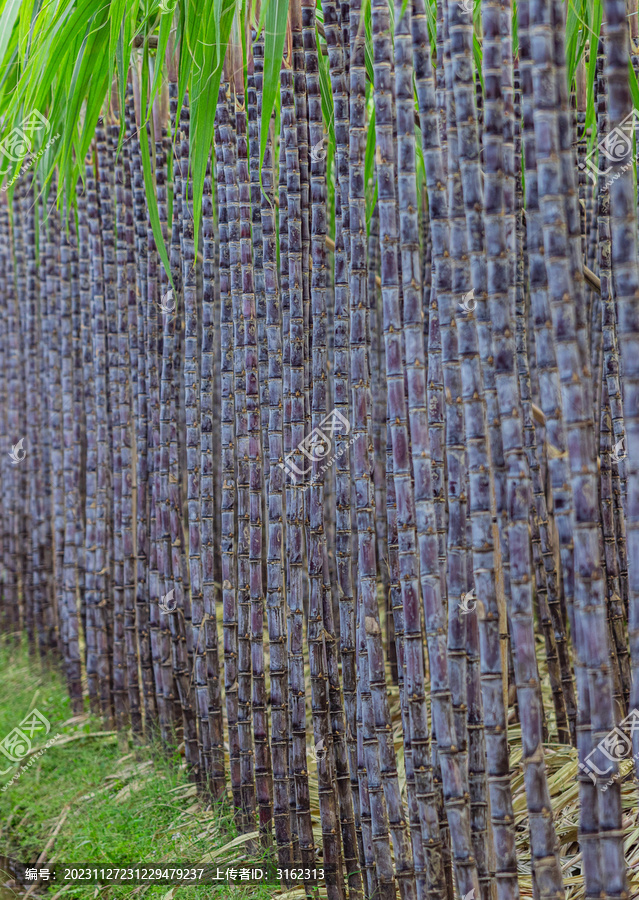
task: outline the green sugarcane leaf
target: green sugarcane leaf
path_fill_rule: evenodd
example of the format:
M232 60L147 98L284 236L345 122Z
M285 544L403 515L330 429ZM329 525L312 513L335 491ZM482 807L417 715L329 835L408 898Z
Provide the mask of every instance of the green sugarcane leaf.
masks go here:
M240 0L241 5L239 11L239 16L238 20L239 26L239 31L242 49L243 71L244 83L246 86L248 71L248 51L246 29L242 23L248 24L248 20L246 16L246 6L247 0Z
M18 34L14 33L9 44L6 63L2 67L0 78L0 107L3 112L7 109L12 96L15 92L15 88L19 77L18 58Z
M176 128L179 122L180 105L183 100L189 81L193 62L200 34L202 23L197 11L193 9L193 0L186 0L178 20L181 25L181 32L178 30L174 47L174 53L186 43L185 52L179 52L178 95L178 106ZM172 138L175 142L175 134Z
M335 169L335 145L329 141L327 149L327 155L326 159L327 169L327 209L329 212L327 233L334 241L335 235L335 190L336 186Z
M421 190L422 183L425 182L425 168L422 143L421 135L421 131L416 121L415 126L415 138L416 160L416 172L418 183L418 195Z
M265 52L264 65L260 139L260 169L263 162L266 145L268 129L276 98L279 93L280 71L283 55L288 15L289 0L267 0L263 14L264 22L265 46L269 48L269 52Z
M628 59L629 82L633 103L634 110L639 109L639 86L631 59ZM632 168L634 179L635 192L636 194L637 176L638 176L636 164ZM636 161L637 144L636 133L635 135L635 153L634 157Z
M568 73L568 79L570 83L572 82L578 61L581 55L580 50L585 47L585 35L583 32L581 20L572 4L569 4L567 9L566 32L566 58Z
M163 63L173 24L173 17L178 4L173 0L164 0L160 5L159 11L160 17L160 33L158 37L158 46L155 55L153 70L153 76L149 93L149 117L153 109L153 104L162 85L162 81Z
M108 83L105 79L103 85L98 86L100 78L98 71L93 79L97 81L95 92L90 87L85 114L84 125L81 136L74 140L74 147L76 163L74 167L69 163L65 172L66 189L70 204L72 203L76 193L78 176L85 180L85 160L93 139L97 122L101 111L101 104L98 97L103 96Z
M104 91L91 93L91 85L88 86L89 94L87 98L87 107L84 112L83 134L79 137L76 127L71 135L70 145L73 152L64 157L64 144L60 144L60 153L59 162L61 173L61 181L65 182L67 195L74 195L76 178L72 177L75 169L83 170L85 157L93 137L100 110L99 104L94 116L90 113L91 98L100 93L100 98L104 97ZM67 70L63 79L61 79L52 102L52 109L65 111L65 99L71 97L71 84L74 72ZM67 127L63 117L59 125L59 130L62 135ZM92 82L96 82L98 78L98 73L93 73ZM81 144L84 148L82 154L78 151Z
M631 60L629 60L628 64L629 80L629 84L632 96L634 109L639 109L639 84Z
M21 8L21 0L9 0L4 8L0 17L0 60L4 60L5 55Z
M60 39L67 38L65 59L61 64L60 73L54 73L58 86L56 103L49 110L50 124L59 126L62 139L47 153L46 158L52 160L51 167L58 160L65 177L69 180L71 169L71 150L76 133L77 122L81 120L80 109L88 93L88 86L95 68L102 75L106 70L106 84L111 70L102 63L108 56L105 52L109 40L108 9L102 8L84 24L85 36L81 43L79 31L80 21L75 21L60 34ZM28 92L24 100L23 111L50 108L51 89L54 80L34 90L35 98L42 106L31 105ZM29 61L25 72L34 67L34 61L41 55L37 52ZM66 84L66 92L61 96L59 89L60 83ZM15 113L21 115L20 105L16 102ZM55 32L60 23L59 19L52 27ZM42 169L42 158L36 168ZM106 86L101 96L102 101L106 93ZM48 49L50 42L44 42ZM13 166L14 173L19 166ZM57 110L62 112L58 117Z
M436 42L436 9L435 4L427 1L425 4L428 30L431 43L431 53L435 60Z
M587 90L587 108L592 111L594 121L594 85L597 57L597 41L601 30L602 14L601 3L597 0L592 7L592 18L590 22L590 55L588 65Z
M22 87L16 98L16 104L23 103L25 108L30 110L42 108L44 99L49 95L51 87L67 63L73 66L75 62L74 48L79 37L86 34L88 25L95 22L94 27L103 28L108 39L108 9L96 0L80 0L77 7L73 9L75 0L71 0L65 10L59 15L49 31L45 35L41 46L30 57L21 79Z
M93 84L93 79L89 87L85 116L85 121L83 130L77 150L77 156L80 161L84 160L90 146L101 111L102 105L100 98L104 96L109 84L108 76L106 74L100 78L100 72L95 72L95 87Z
M97 70L94 74L89 85L83 130L80 138L74 137L73 145L75 153L75 165L72 156L68 159L64 170L65 176L66 193L69 204L73 202L77 187L78 176L84 173L85 159L91 145L98 119L101 113L101 105L100 98L104 97L109 85L108 73Z
M479 75L482 91L484 91L483 68L483 53L481 44L476 34L473 34L473 53L475 61L476 71Z
M122 32L122 28L126 14L126 0L112 0L111 8L109 12L110 26L109 55L110 60L114 58L116 51L116 47L119 41Z
M360 13L360 21L363 20L365 27L365 62L368 78L371 84L374 84L373 50L372 35L372 23L371 0L362 0L362 7Z
M120 99L121 109L125 110L126 102L126 86L128 78L128 69L131 54L130 47L136 27L137 14L139 3L135 1L128 10L124 18L124 25L122 37L122 70L118 69L118 88Z
M367 231L367 239L370 235L372 218L378 196L378 183L376 180L370 199L367 199L366 227Z
M159 29L158 46L156 57L156 62L153 79L150 92L150 105L152 106L154 100L161 86L162 80L163 67L162 63L164 59L170 36L173 25L172 14L166 14L161 17Z
M116 68L118 83L118 94L120 110L125 110L126 85L127 73L125 59L125 31L126 27L124 15L121 25L115 50L116 56Z
M376 147L375 130L375 109L374 106L370 112L370 118L368 126L365 156L365 170L364 174L366 195L367 199L366 210L367 228L370 229L370 221L374 205L374 201L371 202L371 195L376 194L377 184L377 180L375 176L375 151Z
M66 115L61 152L61 165L65 169L71 156L72 138L75 132L75 125L80 119L80 110L83 103L88 94L88 90L96 59L108 61L108 44L109 34L106 28L100 27L100 23L94 20L90 25L83 45L76 59L71 82L69 101L67 105ZM104 101L110 80L111 68L107 65L103 91L96 98L97 84L93 84L94 92L93 100L97 100L101 106ZM101 71L98 67L94 71Z
M151 224L156 247L161 259L173 290L177 293L172 279L169 259L160 222L155 188L149 152L149 145L143 132L139 143L141 154L143 171L149 218ZM147 110L148 82L148 65L142 65L142 76L140 80L140 99L141 111ZM148 57L148 44L144 45L144 55Z
M156 61L155 70L153 74L153 81L151 85L151 105L162 85L162 75L163 69L162 62L166 53L173 24L170 16L162 16L160 23L160 33L158 39L158 51L156 57Z
M327 129L330 143L334 146L336 141L334 127L334 112L333 97L330 76L328 59L320 52L318 53L319 67L319 83L320 89L323 119L327 125Z
M204 0L201 11L202 34L197 43L192 73L190 98L191 108L190 146L191 164L191 174L193 181L193 200L194 234L197 238L201 213L203 186L213 135L216 109L224 59L235 12L234 0L223 0L220 24L221 32L216 32L216 18L208 3Z
M30 36L37 15L37 11L34 12L35 0L27 0L20 5L20 16L18 26L18 46L19 50L22 54L22 61L24 62L28 55L30 47Z

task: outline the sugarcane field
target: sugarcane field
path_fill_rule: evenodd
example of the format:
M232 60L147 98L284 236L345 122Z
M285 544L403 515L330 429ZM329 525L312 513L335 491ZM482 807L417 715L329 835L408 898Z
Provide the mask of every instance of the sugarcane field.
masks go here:
M242 900L634 900L639 898L639 18L635 0L0 0L0 898L236 898Z

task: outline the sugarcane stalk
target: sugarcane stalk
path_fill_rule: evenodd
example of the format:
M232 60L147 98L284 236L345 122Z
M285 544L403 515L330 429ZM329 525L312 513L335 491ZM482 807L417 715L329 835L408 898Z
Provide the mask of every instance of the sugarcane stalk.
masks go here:
M279 224L280 276L282 303L282 328L283 396L283 446L285 458L290 457L291 445L291 419L290 324L289 261L288 255L289 243L287 185L288 177L286 161L286 143L284 137L284 118L280 116L280 144L278 189L279 205ZM292 720L292 699L288 690L288 740L289 820L294 859L300 861L300 855L295 781L293 769L293 737L290 724ZM284 478L284 490L286 525L282 535L282 545L286 562L285 579L284 586L288 585L290 577L290 561L287 553L289 521L291 506L289 481ZM290 673L286 672L288 676L290 688ZM287 659L289 650L287 642Z
M16 388L17 413L20 419L20 431L23 435L26 429L23 419L26 390L24 375L24 363L26 352L26 265L23 230L20 219L25 184L19 183L13 190L11 224L15 279L15 297L9 302L13 303L15 328L16 371L11 373L13 381L17 379ZM15 546L16 583L18 588L19 618L26 624L30 653L35 653L35 637L32 592L32 554L30 548L31 538L28 517L28 480L25 466L21 466L13 473L16 548ZM55 523L61 538L56 543L56 566L55 570L57 603L64 606L63 540L64 536L64 487L62 470L55 475L55 495L58 499L58 518ZM59 343L54 349L56 370L53 371L53 385L57 404L61 405L60 370L57 354L59 350ZM56 291L54 305L56 321L59 314L59 283L54 281ZM65 651L64 662L68 664L69 656ZM55 438L61 442L58 431ZM56 328L54 336L59 335Z
M91 265L91 324L93 351L93 366L96 430L97 435L95 464L96 470L95 492L90 497L87 489L87 505L95 503L95 520L93 566L91 591L86 602L93 604L96 632L97 674L100 710L105 727L110 727L113 715L113 708L111 692L111 661L109 653L108 630L107 581L108 561L106 557L107 541L107 494L109 479L109 456L107 394L106 387L106 326L104 296L104 278L102 266L102 241L93 157L86 164L87 211Z
M63 602L66 608L67 642L66 677L74 715L83 713L81 674L79 622L76 593L76 561L75 518L77 514L79 473L74 464L74 445L75 441L73 417L74 413L73 403L74 359L72 339L71 254L71 247L76 238L74 221L71 215L68 220L68 233L65 226L66 212L65 207L60 245L60 319L61 337L60 342L64 501L64 517L65 521L63 565Z
M222 128L228 128L228 86L225 82L220 88L215 129L216 166L218 206L220 264L221 330L220 338L221 360L221 400L222 404L221 425L223 474L221 505L223 627L224 631L224 665L225 693L229 738L230 773L234 807L238 816L241 809L240 770L240 752L238 726L237 669L238 644L237 615L235 524L235 497L236 491L234 454L235 432L235 391L234 386L232 305L230 289L229 239L225 168L226 158L230 153L226 132L222 135Z
M372 836L381 897L394 893L394 871L402 897L417 896L410 834L399 799L395 751L390 739L389 712L377 598L377 573L375 539L374 487L371 477L372 463L368 437L371 402L367 332L368 322L364 178L365 119L364 41L359 31L361 10L357 4L350 3L350 113L350 233L351 237L350 296L351 391L353 412L353 469L357 514L360 650L363 668L368 667L368 680L361 678L363 748L371 807ZM383 128L386 140L389 126L392 141L392 112L390 36L384 37L384 24L388 17L381 8L375 7L372 34L381 53L376 70L376 105L383 103L382 118L376 111L376 133L379 141L378 125ZM393 292L392 261L388 258L382 265L382 286ZM387 379L389 399L392 387L388 373L395 373L396 359L389 360L389 342L385 334L387 358ZM393 172L394 155L383 148L382 162ZM392 836L395 864L393 872L388 843L389 829ZM380 202L380 241L385 238ZM396 229L396 210L392 203L392 224ZM397 347L397 337L391 336L391 350ZM385 321L390 311L384 298ZM403 482L409 488L410 477ZM394 192L394 175L390 185Z
M575 517L574 542L575 599L574 604L576 658L584 669L577 673L579 706L577 722L580 762L613 725L613 713L610 673L606 663L608 637L605 622L604 584L599 563L597 493L589 360L584 353L582 324L578 310L581 284L574 279L570 215L566 216L563 202L556 203L557 192L564 188L569 197L575 193L573 172L565 166L561 167L561 184L559 178L559 155L564 139L560 138L557 106L566 114L561 68L555 72L556 60L551 48L564 53L563 42L556 32L562 11L543 1L530 3L530 12L535 139L539 180L539 202L542 220L549 294L568 444ZM597 851L600 841L600 829L611 859L616 858L613 884L608 880L607 889L614 893L624 887L623 843L615 836L620 823L619 814L598 818L596 788L582 769L580 776L580 832L589 834L584 843L585 878L588 892L603 887ZM543 97L541 80L547 85L557 81L557 87ZM614 784L610 788L613 804L620 788Z
M64 596L63 567L65 527L62 430L62 407L59 294L59 233L55 206L56 191L54 182L46 215L48 219L44 247L46 263L45 282L48 328L46 349L48 356L49 382L48 389L48 405L51 453L52 504L53 522L52 526L53 546L52 582L54 602L57 611L64 664L69 661L68 640L68 612ZM21 295L21 266L16 264L17 298ZM16 552L17 578L21 573L20 557ZM18 514L15 526L17 535L20 529Z
M283 461L282 354L282 320L281 297L277 274L277 252L274 197L273 140L269 129L262 166L261 228L266 315L266 330L268 353L268 400L269 464L267 518L267 571L266 602L269 645L269 670L271 685L271 750L273 777L273 823L280 867L286 869L291 867L294 861L289 810L288 747L288 668L286 623L284 603L283 504L284 469L279 465ZM264 55L264 40L261 34L253 45L256 70L261 71ZM262 82L257 81L257 108L261 114Z
M324 809L322 830L325 858L336 864L335 883L332 889L336 896L344 895L342 869L342 848L336 835L336 795L339 800L343 854L351 896L361 896L361 879L357 857L357 845L346 750L344 714L341 699L331 590L328 578L328 553L324 528L324 471L323 450L313 456L310 495L309 573L311 578L309 613L309 647L315 650L317 658L311 661L311 674L318 673L314 684L317 700L313 703L314 719L314 735L316 747L321 740L329 752L318 756L318 777ZM327 411L327 372L326 227L326 164L322 154L313 153L310 166L312 266L311 283L312 345L312 434L321 434ZM323 129L318 57L315 33L315 7L310 3L302 2L302 20L307 78L307 91L311 147L315 148L322 141ZM313 647L310 638L311 624L315 639Z
M260 407L263 455L263 501L264 521L266 516L266 501L269 472L269 441L268 420L269 410L268 387L268 354L266 328L266 305L263 264L263 250L261 214L259 120L257 82L262 79L262 73L258 71L259 63L253 60L254 72L249 72L247 80L248 146L251 207L251 228L254 250L253 264L255 285Z
M260 402L259 357L251 224L251 194L248 158L247 119L244 98L240 94L237 98L235 122L237 134L237 178L239 190L239 243L241 290L241 315L243 331L244 367L246 382L246 408L248 443L248 578L250 609L248 629L250 625L252 686L251 700L255 753L255 786L257 797L259 825L263 844L268 846L273 812L273 791L266 702L263 637L264 625L264 603L262 579L262 507L263 485L262 426Z
M95 527L96 507L94 502L97 473L97 435L92 340L91 323L91 285L90 242L87 206L87 193L83 190L78 190L78 222L80 302L82 311L81 326L85 421L86 433L85 488L85 543L84 552L85 620L85 665L90 708L93 714L99 714L97 654L98 645L97 630L98 623L91 596L95 583ZM47 475L43 465L43 476Z
M603 402L600 420L600 469L600 492L601 516L600 552L605 564L606 590L606 607L610 646L609 650L611 661L615 723L621 722L627 715L628 692L630 671L628 651L624 633L625 619L619 590L618 563L614 545L614 527L612 507L612 483L611 470L612 428L606 387L602 385L602 398Z
M157 606L159 598L159 577L153 573L157 570L157 546L152 538L155 527L153 481L148 475L154 471L152 456L153 448L149 448L149 410L155 400L156 431L159 431L159 394L156 356L147 323L155 306L153 271L154 261L154 242L148 240L140 143L140 132L137 126L133 86L127 86L126 117L129 135L128 170L132 204L134 231L128 233L128 256L134 255L136 266L136 298L130 297L128 321L130 342L129 351L135 374L135 408L136 508L135 541L136 555L136 607L142 671L148 673L147 654L143 651L146 620L149 626L156 700L162 741L167 745L170 741L170 714L166 708L161 659L166 659L168 648L168 623L164 620L166 634L159 638L160 616ZM143 679L146 705L148 704L148 674ZM164 655L159 643L164 643ZM153 372L156 379L152 387Z
M109 494L110 510L112 514L110 543L112 550L111 574L113 590L113 698L116 716L116 726L120 732L127 727L129 718L127 682L124 582L124 550L122 520L122 463L120 414L120 363L117 334L117 310L119 299L114 274L116 268L111 194L109 183L112 157L105 159L106 154L100 143L98 155L101 193L107 194L105 198L101 197L101 214L105 210L102 219L104 246L105 250L104 269L109 272L108 278L107 345L107 381L109 385L108 403L111 426L111 489ZM137 684L137 665L136 661L135 678ZM136 724L138 728L142 723L138 720ZM112 321L115 312L116 320Z
M296 475L291 479L286 498L287 520L287 550L289 570L286 586L287 604L289 611L289 700L291 711L292 758L295 789L298 836L302 864L306 866L314 854L314 843L311 826L306 758L305 683L303 648L303 603L304 581L303 558L304 520L304 495L302 480L307 469L300 447L305 437L306 404L305 400L304 283L302 268L303 250L302 191L293 70L283 67L281 71L281 111L286 153L288 224L289 299L290 305L289 325L290 379L291 465Z
M215 311L218 302L214 276L215 264L215 249L211 165L209 161L205 177L202 207L203 275L200 406L201 411L200 456L201 476L200 480L202 579L204 626L204 644L206 652L206 675L202 685L207 687L208 699L202 696L201 704L207 703L206 718L202 709L201 717L207 719L210 746L208 762L205 756L214 797L220 799L226 794L225 779L222 704L216 606L218 591L215 575L217 499L216 492L217 485L214 455L214 387L215 357L220 347L215 337L216 333Z
M131 192L126 196L125 159L120 153L115 165L115 191L117 236L116 255L117 285L117 349L119 381L117 399L118 416L114 424L114 437L119 455L120 484L121 578L123 598L123 621L125 642L126 674L129 713L134 734L142 735L142 719L138 670L138 662L144 675L146 659L143 654L138 658L138 640L136 626L135 575L135 560L133 534L132 472L131 437L131 400L129 335L128 331L130 306L134 304L135 270L133 252L129 266L129 239L132 239L133 213ZM140 643L148 648L148 628L141 636ZM116 142L120 127L112 124L113 138ZM147 702L146 719L150 720L151 712ZM116 532L113 543L120 541ZM151 696L154 700L151 681Z
M27 436L30 452L28 460L30 485L29 504L32 532L31 558L29 564L31 583L27 582L26 595L31 591L31 599L34 630L40 656L44 658L47 652L45 619L46 605L43 538L42 457L39 438L43 434L42 407L38 350L39 344L39 290L36 255L35 228L35 204L32 186L33 175L28 171L22 205L23 238L25 250L26 280L26 336L27 344L25 357ZM77 368L74 374L74 385L77 378ZM7 631L12 630L7 622Z
M637 372L636 343L636 280L638 267L636 262L637 226L635 208L627 201L633 192L631 168L616 174L610 186L610 217L613 288L618 316L618 334L625 395L624 406L628 461L628 491L626 524L629 604L628 627L631 667L633 678L629 707L635 709L639 699L636 673L639 656L639 597L635 551L638 547L637 486L639 482L637 465L638 455L638 433L636 411L632 398L636 394ZM609 113L611 130L616 128L631 111L633 106L627 79L627 72L629 56L625 14L625 4L608 2L605 4L606 34L606 60L605 73L609 87ZM614 889L625 884L623 871L615 871ZM639 750L638 737L633 733L633 748L635 755Z
M304 433L309 431L311 407L310 386L311 369L310 364L310 207L308 105L306 84L305 57L303 43L301 15L301 0L292 0L290 20L294 102L300 186L300 201L302 262L301 267L302 281L304 333ZM305 508L308 504L306 496L307 490L305 486L304 495ZM308 531L308 518L305 516L305 531ZM305 601L305 612L307 613L307 601Z

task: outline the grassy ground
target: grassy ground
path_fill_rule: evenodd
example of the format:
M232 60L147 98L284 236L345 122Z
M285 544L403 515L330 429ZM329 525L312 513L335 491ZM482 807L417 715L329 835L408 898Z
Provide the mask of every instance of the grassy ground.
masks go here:
M246 836L238 837L228 806L205 806L186 777L181 756L166 760L158 747L139 747L111 732L105 732L100 721L87 715L73 719L65 686L57 670L42 672L38 662L29 658L24 648L0 646L0 742L35 707L51 722L50 733L36 732L33 740L37 752L54 735L59 739L5 790L16 770L0 776L0 856L32 865L41 857L39 865L80 864L102 867L148 863L212 864L221 868L260 865L259 854L246 847ZM578 809L577 758L575 749L551 742L543 747L567 900L584 900L581 854L577 838ZM303 889L283 892L277 884L220 884L195 887L75 885L61 889L59 885L27 894L31 897L110 900L119 897L174 898L212 898L303 900ZM508 728L521 900L533 900L528 820L521 755L521 732L516 722ZM639 897L639 816L630 760L623 760L622 798L626 859L629 867L630 897ZM400 785L405 790L405 778L399 700L396 687L389 688ZM309 755L309 777L312 823L317 846L322 846L315 763ZM547 677L541 682L546 711L553 710ZM0 874L0 900L26 896L23 891L3 890ZM552 736L556 729L551 711L548 724ZM9 763L0 752L0 773ZM542 663L543 640L539 638L537 650Z
M237 836L228 807L206 807L196 795L196 788L188 782L179 755L173 760L163 758L158 748L138 747L103 729L100 721L88 715L73 719L64 683L56 670L41 673L39 663L29 659L24 649L0 645L0 741L33 709L39 710L51 724L50 732L35 731L32 744L38 749L56 734L59 739L30 765L5 791L1 790L16 775L17 765L0 777L0 855L33 866L41 855L40 867L82 863L106 867L126 864L171 862L194 866L205 861L221 867L259 864L259 852L251 853L246 846L246 838ZM304 896L300 889L284 894L277 884L226 884L177 887L167 885L105 886L74 884L61 888L60 884L30 893L29 897L102 898L138 897L157 898L227 898L262 900L273 896L295 898ZM14 888L0 888L0 900L26 895ZM0 753L0 772L11 764Z

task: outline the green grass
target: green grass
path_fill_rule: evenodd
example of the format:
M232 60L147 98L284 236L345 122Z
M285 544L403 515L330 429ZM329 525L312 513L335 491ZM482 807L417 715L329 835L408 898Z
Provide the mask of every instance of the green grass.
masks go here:
M105 733L101 721L88 715L73 719L63 679L56 669L42 671L38 661L30 658L23 647L0 645L0 741L35 707L51 722L51 733L35 732L33 746L40 748L54 735L60 735L60 744L49 747L5 792L0 791L0 855L33 865L59 827L42 865L89 863L101 867L139 863L177 862L194 866L208 856L214 866L248 866L260 863L261 851L250 852L242 842L229 846L237 834L228 805L205 803L188 780L179 753L169 760L158 747L134 746L130 736L119 742L115 733ZM221 884L173 888L169 885L141 886L76 884L63 888L59 884L36 896L73 898L113 898L141 896L152 898L236 898L303 897L300 889L283 894L278 884ZM11 771L0 778L0 788L14 776ZM0 771L10 764L0 753Z

